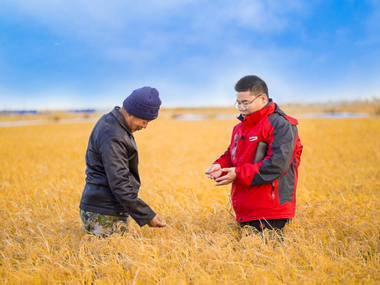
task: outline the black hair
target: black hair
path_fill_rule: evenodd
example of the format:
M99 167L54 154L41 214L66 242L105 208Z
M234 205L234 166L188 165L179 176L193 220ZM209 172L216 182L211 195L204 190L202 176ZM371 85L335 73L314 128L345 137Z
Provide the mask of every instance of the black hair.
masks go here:
M269 99L268 88L266 84L262 79L257 76L253 75L249 75L242 78L236 83L235 87L235 91L238 92L242 92L249 91L255 95L266 94Z

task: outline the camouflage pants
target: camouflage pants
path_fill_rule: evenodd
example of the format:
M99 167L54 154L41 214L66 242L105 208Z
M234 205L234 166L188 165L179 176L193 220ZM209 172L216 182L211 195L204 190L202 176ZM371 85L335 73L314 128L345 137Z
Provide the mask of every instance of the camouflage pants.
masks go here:
M129 217L118 216L114 216L106 215L80 210L80 215L82 223L86 232L94 235L101 236L105 237L113 233L127 233L129 224Z

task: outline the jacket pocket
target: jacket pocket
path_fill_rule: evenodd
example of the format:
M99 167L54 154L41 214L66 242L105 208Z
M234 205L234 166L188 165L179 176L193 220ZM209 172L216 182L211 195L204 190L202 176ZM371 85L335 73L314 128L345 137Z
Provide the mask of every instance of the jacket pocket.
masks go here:
M272 204L273 208L275 208L279 206L278 188L278 181L277 179L272 182L271 194L272 200Z
M272 185L270 183L254 187L245 187L244 190L239 192L239 196L237 199L238 203L239 201L243 207L246 214L251 214L256 212L259 210L260 212L269 210L273 207L272 189Z
M266 157L268 148L268 144L262 141L259 141L257 145L257 147L255 157L253 163L257 163L261 161Z

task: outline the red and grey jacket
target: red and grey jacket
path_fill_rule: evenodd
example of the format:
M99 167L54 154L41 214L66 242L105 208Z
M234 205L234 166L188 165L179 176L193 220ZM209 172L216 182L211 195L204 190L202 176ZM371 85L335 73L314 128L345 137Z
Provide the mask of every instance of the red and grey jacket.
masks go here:
M262 219L290 219L294 217L296 204L296 192L300 159L303 147L297 130L298 120L286 115L270 98L268 105L244 118L240 116L241 123L234 127L230 145L225 153L213 163L218 163L224 168L235 167L237 177L232 185L231 196L237 222L243 222ZM259 141L267 144L267 150L265 158L257 163L254 163Z

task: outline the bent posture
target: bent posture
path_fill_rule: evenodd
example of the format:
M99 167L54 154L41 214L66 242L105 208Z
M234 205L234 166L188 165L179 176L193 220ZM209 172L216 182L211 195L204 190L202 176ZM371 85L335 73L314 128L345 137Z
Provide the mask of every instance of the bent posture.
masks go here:
M144 87L133 91L124 101L122 108L116 107L109 113L102 116L94 127L89 139L86 155L86 182L80 202L80 216L84 227L87 232L96 235L106 236L115 232L122 233L128 231L129 219L130 215L141 227L147 224L152 227L163 227L167 224L143 201L138 196L140 185L140 178L138 168L138 152L133 133L139 130L147 128L149 122L157 118L161 103L158 92L155 88Z
M303 146L298 135L297 120L288 116L269 98L267 85L261 78L252 75L241 78L235 85L236 97L235 107L241 112L238 118L241 122L234 127L230 144L225 153L206 170L207 177L216 181L216 186L225 185L232 183L231 198L237 221L241 226L249 225L260 231L266 228L273 229L282 229L288 221L294 217L296 205L296 193L298 174L298 169Z

